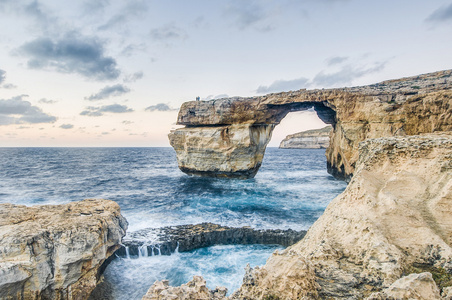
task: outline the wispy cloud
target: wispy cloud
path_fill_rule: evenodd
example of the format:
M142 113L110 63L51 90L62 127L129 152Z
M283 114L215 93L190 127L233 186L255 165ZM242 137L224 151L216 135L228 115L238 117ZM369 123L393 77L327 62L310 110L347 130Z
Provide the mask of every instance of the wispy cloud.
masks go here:
M205 101L216 99L227 98L230 96L226 94L221 94L217 95L210 95L202 99L205 100L207 100Z
M48 104L53 104L58 102L57 100L53 100L45 98L43 98L38 101L39 103Z
M427 22L437 22L435 23L443 22L452 21L452 2L451 4L443 6L439 8L429 15L426 19Z
M131 91L128 87L121 84L117 84L112 86L107 86L103 88L97 93L93 94L89 97L85 97L86 100L93 101L105 99L111 97L119 96L127 93Z
M336 56L327 59L326 62L328 66L331 66L343 63L344 62L349 58L345 56Z
M143 78L144 74L142 71L141 71L125 76L123 80L126 83L132 83L137 81L138 80Z
M0 85L3 84L3 83L6 79L6 71L5 71L1 69L0 70Z
M54 123L57 119L57 118L48 114L43 112L39 107L31 105L32 104L28 101L22 99L28 96L26 95L22 95L7 99L0 99L0 125L20 124L27 123L35 124L36 123Z
M303 77L291 80L277 80L267 86L259 86L256 91L257 93L262 94L271 93L294 90L298 90L303 88L318 87L326 87L343 86L351 84L355 80L370 74L376 73L384 69L388 61L376 62L370 65L363 65L343 64L337 69L337 65L349 59L344 57L334 57L332 65L336 66L336 71L329 71L324 70L315 75L314 78L310 79ZM331 66L331 61L327 59L327 64Z
M119 12L115 14L106 22L102 25L97 28L100 30L110 30L114 28L118 28L120 25L122 29L126 23L135 20L146 13L148 9L148 1L142 0L130 0L128 1L124 1L125 5L121 7Z
M234 19L235 24L239 29L243 30L255 25L265 19L267 15L263 8L258 1L244 0L238 1L233 1L228 4L225 9L225 15Z
M290 80L277 80L275 81L271 84L267 86L259 86L256 91L258 93L262 94L278 92L285 91L293 90L297 90L308 87L309 85L309 79L303 77L301 78Z
M356 79L363 77L363 76L381 71L385 66L387 62L378 62L373 65L369 67L368 66L362 67L363 66L346 65L342 67L339 71L328 73L324 71L317 74L314 78L312 82L313 85L324 87L328 87L340 85L348 85L352 83Z
M155 28L150 31L150 36L153 41L162 43L167 46L171 46L178 42L182 41L188 38L186 31L172 23Z
M175 109L171 108L168 104L162 103L158 103L160 104L153 105L146 108L145 107L145 111L153 112L155 111L159 111L163 112L164 111L174 111L179 109Z
M90 106L85 108L85 110L80 113L80 115L85 116L94 116L92 117L103 116L105 112L106 113L124 113L133 112L134 110L130 108L125 105L115 104L103 106L98 107Z
M72 124L63 124L59 126L59 128L66 129L70 129L74 128L74 125Z
M106 56L103 44L98 39L71 35L61 39L52 39L45 37L38 38L25 44L19 48L19 53L29 58L28 63L28 68L37 69L52 70L63 73L76 73L88 78L98 80L110 80L118 78L121 73L114 58Z

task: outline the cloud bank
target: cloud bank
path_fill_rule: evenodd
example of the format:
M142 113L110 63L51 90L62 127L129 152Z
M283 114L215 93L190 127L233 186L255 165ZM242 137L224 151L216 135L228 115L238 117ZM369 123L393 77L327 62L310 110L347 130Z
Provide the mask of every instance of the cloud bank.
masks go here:
M31 124L44 123L53 123L58 119L55 117L45 113L38 107L32 106L30 102L22 99L28 96L24 95L21 95L8 99L0 99L0 125L22 124L27 123Z
M19 53L29 58L27 63L29 68L36 69L51 70L63 73L75 73L81 75L86 78L98 80L112 80L118 78L121 73L114 58L105 55L105 51L103 45L96 38L77 37L69 36L64 38L54 40L44 37L38 38L23 45L19 48Z

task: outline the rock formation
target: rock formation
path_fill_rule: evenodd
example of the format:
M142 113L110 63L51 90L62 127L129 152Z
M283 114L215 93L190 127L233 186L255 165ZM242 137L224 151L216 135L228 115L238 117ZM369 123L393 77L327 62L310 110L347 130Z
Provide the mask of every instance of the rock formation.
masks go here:
M304 239L283 251L274 253L265 266L248 271L242 286L234 295L234 299L305 299L387 299L437 299L441 291L443 295L449 294L452 284L452 132L439 134L371 139L361 143L355 173L346 190L331 202L324 213L308 231ZM438 286L431 284L431 273ZM402 278L410 273L423 273ZM399 295L412 295L404 298Z
M120 209L117 203L109 200L97 200L91 199L62 205L50 205L27 207L22 205L0 204L0 299L87 299L91 292L95 287L107 260L120 246L121 239L125 234L127 223L120 213Z
M225 299L227 293L227 289L223 287L218 287L214 290L209 290L206 285L206 281L202 277L198 276L194 276L192 281L189 282L178 287L173 287L169 286L169 282L166 280L160 281L156 281L149 289L147 293L143 296L142 300L157 300L166 299L189 300L205 300L209 299L212 300L216 300Z
M174 226L159 228L152 228L144 229L129 233L123 240L123 245L128 248L128 252L130 256L139 256L138 251L142 251L142 253L168 255L178 249L179 252L185 252L204 247L216 245L241 244L276 244L284 246L290 246L302 239L307 231L281 230L259 230L248 227L235 228L209 223L201 223L203 224ZM121 256L126 256L126 251L123 246L115 253Z
M331 125L320 129L309 130L289 135L283 140L281 142L279 148L288 149L318 149L327 148L329 145L329 136L332 129Z
M452 130L452 69L413 77L387 81L367 86L348 88L313 90L302 90L291 92L285 92L250 98L229 98L206 101L195 101L183 103L179 112L177 123L187 127L173 131L169 135L169 139L176 152L179 168L188 174L211 176L249 178L255 175L261 164L266 146L270 139L273 128L291 111L299 111L314 108L320 119L333 127L330 144L326 151L328 171L336 177L350 179L354 171L358 155L359 143L366 139L400 135L410 135Z

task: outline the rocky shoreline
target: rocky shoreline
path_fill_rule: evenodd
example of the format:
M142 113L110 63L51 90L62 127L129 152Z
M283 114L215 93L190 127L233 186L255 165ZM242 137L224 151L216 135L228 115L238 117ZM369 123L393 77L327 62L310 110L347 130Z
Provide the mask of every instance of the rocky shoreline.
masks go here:
M243 227L239 228L223 226L210 223L201 223L203 224L174 226L159 228L150 228L137 231L128 234L123 240L121 248L116 251L117 255L122 257L133 256L168 255L175 252L185 252L200 248L216 245L261 244L275 244L285 246L293 245L304 237L307 231L281 230L259 230L248 227Z

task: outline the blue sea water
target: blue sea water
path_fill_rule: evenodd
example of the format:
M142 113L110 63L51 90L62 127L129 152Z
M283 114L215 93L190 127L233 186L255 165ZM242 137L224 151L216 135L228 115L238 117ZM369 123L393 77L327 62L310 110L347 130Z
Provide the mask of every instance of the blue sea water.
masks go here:
M261 168L255 178L246 180L189 177L178 170L175 154L172 148L0 148L0 203L10 203L30 205L41 204L58 204L90 198L102 198L116 201L121 207L122 213L129 222L129 232L144 228L210 222L231 226L248 226L267 229L307 229L322 213L329 202L345 189L346 184L327 174L324 150L310 149L288 149L268 148ZM237 272L243 275L246 260L255 264L264 264L265 260L276 247L260 246L222 246L213 249L201 250L188 254L174 255L170 258L148 257L140 263L150 268L150 273L169 278L173 284L180 284L191 278L173 275L200 272L207 278L219 278L216 282L226 284L230 290L238 287L242 276L228 276L236 279L221 279ZM134 267L135 260L117 259L106 269L106 277L122 290L127 290L127 276L138 276L137 272L147 273L142 267L138 270ZM215 258L232 255L240 266L231 263L229 268L214 268L224 260ZM170 263L159 264L159 260L172 259L184 266L179 273L168 267ZM129 291L147 291L152 276L146 276L150 279L139 285L129 287ZM207 260L212 268L199 269L194 262ZM124 296L118 290L117 300ZM158 271L154 265L162 265ZM251 253L262 253L255 257ZM216 256L212 252L222 254Z

